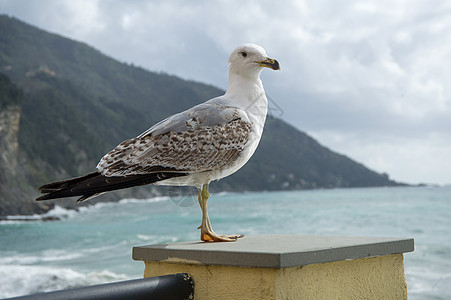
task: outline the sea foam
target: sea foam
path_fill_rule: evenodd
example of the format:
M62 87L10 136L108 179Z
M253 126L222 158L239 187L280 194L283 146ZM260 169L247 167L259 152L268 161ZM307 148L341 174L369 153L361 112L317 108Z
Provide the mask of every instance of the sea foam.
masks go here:
M106 270L96 272L82 273L69 268L62 268L42 266L28 266L6 265L0 265L0 298L12 297L56 290L73 288L104 283L131 279L125 275L116 273Z

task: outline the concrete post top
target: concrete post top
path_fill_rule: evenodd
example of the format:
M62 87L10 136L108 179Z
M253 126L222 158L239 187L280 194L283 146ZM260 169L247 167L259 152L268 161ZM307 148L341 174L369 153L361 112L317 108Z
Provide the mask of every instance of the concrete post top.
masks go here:
M276 235L267 234L246 236L235 242L211 243L196 241L133 247L133 259L147 261L182 263L208 265L218 265L252 267L269 268L283 268L345 260L410 252L414 251L414 240L403 238L361 237L317 236L293 235Z

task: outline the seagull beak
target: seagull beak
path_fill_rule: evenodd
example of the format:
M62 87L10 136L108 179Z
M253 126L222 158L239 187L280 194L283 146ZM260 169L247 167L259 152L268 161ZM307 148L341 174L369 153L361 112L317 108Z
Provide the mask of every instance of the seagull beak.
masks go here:
M267 67L272 69L275 70L280 70L280 66L277 60L269 58L266 58L266 59L262 61L258 61L259 66L263 67Z

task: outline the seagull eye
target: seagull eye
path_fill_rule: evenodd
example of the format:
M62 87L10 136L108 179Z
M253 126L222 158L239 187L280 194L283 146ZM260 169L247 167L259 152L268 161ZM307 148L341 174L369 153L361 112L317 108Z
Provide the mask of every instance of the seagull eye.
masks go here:
M242 51L241 54L242 57L247 57L247 53L244 51Z

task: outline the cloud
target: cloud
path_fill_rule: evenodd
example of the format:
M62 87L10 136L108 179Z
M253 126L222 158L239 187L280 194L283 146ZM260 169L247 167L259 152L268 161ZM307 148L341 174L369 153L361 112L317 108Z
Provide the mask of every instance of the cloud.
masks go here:
M391 178L397 179L402 178L405 182L438 183L450 183L451 179L448 171L451 167L451 161L448 156L451 152L451 145L449 142L449 134L445 134L434 132L424 135L420 138L413 138L414 133L406 136L385 134L381 133L375 134L364 132L359 133L351 132L346 133L330 130L331 131L313 132L310 133L315 137L328 140L333 150L343 153L352 158L365 163L365 165L374 170L390 170L389 174Z
M287 121L312 134L323 144L359 160L380 172L387 172L400 181L451 183L449 171L442 167L450 161L446 154L451 144L451 98L449 84L451 80L451 3L446 1L430 3L426 0L361 2L299 1L195 1L48 1L0 0L0 11L11 14L40 27L85 42L122 61L131 62L151 70L163 71L186 78L213 84L225 89L227 85L227 58L231 49L242 42L253 42L265 47L269 55L278 59L282 67L282 72L263 72L262 76L267 92L284 110ZM416 161L424 161L427 167L413 167Z

